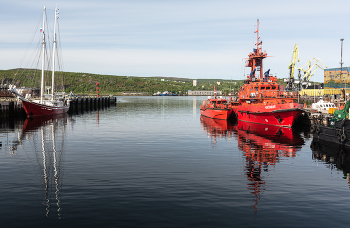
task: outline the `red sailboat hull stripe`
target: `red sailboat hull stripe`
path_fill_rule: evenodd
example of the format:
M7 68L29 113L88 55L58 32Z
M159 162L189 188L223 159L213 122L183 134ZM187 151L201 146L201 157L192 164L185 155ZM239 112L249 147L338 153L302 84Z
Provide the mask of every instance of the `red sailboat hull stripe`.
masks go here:
M25 100L22 100L23 107L28 116L38 116L53 115L60 114L68 112L69 108L69 106L64 106L60 107L54 106L49 106L33 102Z

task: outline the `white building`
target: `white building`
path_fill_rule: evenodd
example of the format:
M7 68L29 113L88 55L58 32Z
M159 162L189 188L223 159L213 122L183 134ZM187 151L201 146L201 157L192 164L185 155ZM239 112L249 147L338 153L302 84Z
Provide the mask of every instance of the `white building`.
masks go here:
M197 86L198 84L198 80L193 80L193 86Z
M189 90L188 92L188 96L214 96L214 91L210 91L198 90L193 90L195 91ZM222 91L216 91L216 95L218 96L222 96Z

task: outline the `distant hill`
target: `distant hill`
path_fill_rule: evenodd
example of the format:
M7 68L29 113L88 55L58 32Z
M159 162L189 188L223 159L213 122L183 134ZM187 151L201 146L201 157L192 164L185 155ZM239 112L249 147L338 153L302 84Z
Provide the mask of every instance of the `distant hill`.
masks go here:
M221 90L223 93L238 92L239 86L243 84L243 80L202 79L198 79L198 85L193 87L193 79L188 78L168 77L155 76L153 77L121 76L92 74L79 72L55 72L55 83L56 91L64 91L68 94L71 90L75 94L96 94L96 83L99 82L99 88L100 94L105 95L113 94L114 95L120 95L126 92L142 92L152 96L153 93L167 91L178 94L185 94L189 90L213 90L214 85L217 90ZM40 83L41 71L37 69L28 69L18 68L20 69L0 70L0 80L1 84L14 84L18 87L29 87L36 88L40 87ZM46 86L50 86L52 72L48 71L45 74L45 81L48 82Z

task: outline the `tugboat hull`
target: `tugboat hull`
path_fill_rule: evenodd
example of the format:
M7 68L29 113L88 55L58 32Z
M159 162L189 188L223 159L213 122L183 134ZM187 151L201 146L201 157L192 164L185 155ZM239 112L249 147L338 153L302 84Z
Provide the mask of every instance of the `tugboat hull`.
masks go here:
M238 119L242 121L270 125L284 127L291 127L294 123L297 118L304 112L301 104L293 103L289 103L287 104L276 106L275 105L271 111L270 106L253 106L255 105L248 106L244 106L240 105L233 108L233 110L236 114Z
M348 119L345 119L335 122L334 127L332 126L327 126L320 124L315 125L311 127L311 132L313 132L313 140L316 142L329 142L343 145L349 147L350 147L350 120Z
M202 116L208 117L210 118L226 120L229 119L232 113L232 109L210 109L206 108L208 109L201 109L200 111Z

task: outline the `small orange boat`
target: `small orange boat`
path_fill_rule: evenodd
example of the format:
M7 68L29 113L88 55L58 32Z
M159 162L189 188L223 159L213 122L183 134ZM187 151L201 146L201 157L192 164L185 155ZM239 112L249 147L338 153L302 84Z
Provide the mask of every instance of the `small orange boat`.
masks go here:
M236 115L238 120L255 123L271 125L283 127L291 127L294 123L297 117L303 113L303 105L298 103L297 100L298 94L295 92L290 92L284 91L282 86L277 83L277 78L269 74L270 69L263 74L263 59L268 57L266 52L262 51L260 38L259 35L259 19L257 22L257 40L256 47L253 51L246 62L246 67L251 67L251 73L248 75L244 85L239 89L239 100L236 102L229 102L232 106L233 111ZM258 71L259 73L256 78L255 75Z
M200 107L200 111L202 116L208 117L210 118L226 120L229 119L232 113L232 109L230 104L226 99L221 96L216 96L216 92L214 88L214 97L209 96L203 103Z

